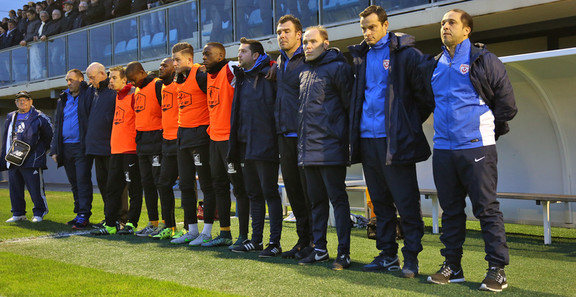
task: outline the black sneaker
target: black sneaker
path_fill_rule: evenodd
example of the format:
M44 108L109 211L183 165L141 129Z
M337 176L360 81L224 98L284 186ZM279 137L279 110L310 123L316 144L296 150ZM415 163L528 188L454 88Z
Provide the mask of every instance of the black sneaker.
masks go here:
M314 252L314 246L312 245L308 245L295 254L295 256L297 259L301 259L305 258L309 255Z
M428 277L427 281L431 283L440 284L446 284L451 283L464 282L465 280L462 268L463 267L452 264L448 264L444 262L440 269L434 274Z
M381 254L374 258L372 262L368 264L363 267L363 271L369 272L373 272L396 271L400 270L399 260L397 256L387 256L381 253Z
M76 221L72 226L73 229L79 230L83 230L89 227L89 221L87 218L81 217L77 217Z
M309 265L317 262L321 262L328 261L329 259L329 255L327 251L322 252L317 250L315 250L306 257L302 259L297 263L300 265Z
M129 221L124 227L119 230L118 230L117 234L120 235L133 235L135 232L136 227L131 223Z
M267 247L263 251L259 253L259 257L262 258L274 257L279 255L283 252L282 251L280 244L273 243L269 243Z
M495 267L490 267L487 273L485 278L482 282L479 290L496 292L500 292L504 289L508 287L507 280L505 272L503 268Z
M263 249L263 244L261 243L254 243L250 240L247 239L239 246L232 249L233 252L241 253L255 251L262 251Z
M349 268L351 264L351 262L349 254L338 254L338 255L334 262L333 261L332 269L335 270L343 270Z
M289 258L291 259L296 258L296 254L302 249L302 246L298 243L290 250L282 253L282 258Z
M66 223L67 225L72 226L76 223L77 217L75 217L75 218L71 220Z
M104 220L103 220L100 222L92 225L92 227L96 229L100 229L103 228L106 222L105 218Z
M418 260L410 259L406 259L405 257L404 261L404 265L401 272L403 278L412 278L416 277L419 273L419 271Z

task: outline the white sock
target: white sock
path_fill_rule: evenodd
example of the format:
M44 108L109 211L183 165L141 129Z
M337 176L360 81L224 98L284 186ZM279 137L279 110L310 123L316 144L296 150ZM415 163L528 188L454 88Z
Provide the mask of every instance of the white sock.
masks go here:
M199 233L198 228L198 224L189 224L189 228L188 232L192 234L197 234Z
M206 235L211 235L212 229L213 224L206 224L205 222L202 233Z

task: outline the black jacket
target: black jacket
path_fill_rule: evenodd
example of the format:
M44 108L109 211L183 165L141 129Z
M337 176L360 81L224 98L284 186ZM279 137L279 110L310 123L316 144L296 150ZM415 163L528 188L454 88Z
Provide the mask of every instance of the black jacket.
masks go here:
M331 48L312 61L306 63L306 68L300 74L300 107L298 113L298 166L329 165L350 165L349 156L348 113L353 77L351 67L337 48Z
M390 64L388 76L388 85L386 97L385 116L386 121L385 125L387 150L386 164L405 164L423 161L429 158L431 154L430 148L423 131L422 124L429 116L433 110L433 106L427 105L422 78L418 71L418 66L423 62L423 56L421 52L414 48L415 40L412 36L390 32ZM351 162L356 163L370 160L361 160L360 147L360 124L365 97L366 75L366 56L369 50L369 45L363 42L358 45L349 46L350 53L353 58L354 70L356 77L352 94L352 101L350 111L350 132Z
M87 25L90 25L101 22L105 20L105 9L103 4L100 0L98 3L94 5L90 4L86 11L85 20Z
M22 41L23 37L21 33L19 32L17 28L13 29L10 33L5 35L2 41L2 48L6 48L14 46L19 44L20 41Z
M54 133L50 149L50 155L57 155L57 166L60 167L64 165L63 148L63 139L62 135L63 119L63 109L68 99L67 89L61 93L58 101L53 123ZM88 86L86 82L81 82L78 104L78 114L80 137L80 143L83 154L85 151L85 137L88 124L88 117L90 108L91 94Z
M82 11L84 12L79 12L73 22L73 29L75 29L83 27L88 25L86 15L86 11Z
M62 19L61 19L54 21L50 21L50 22L46 24L44 30L43 35L47 37L58 34L62 32Z
M86 132L86 137L85 141L86 145L86 149L85 153L88 155L93 155L106 156L111 154L110 141L115 109L116 91L109 88L109 77L99 83L98 88L93 87L89 88L93 98L90 105L90 113L88 119L88 124Z
M50 119L43 113L37 110L32 106L28 117L24 122L24 131L17 138L31 146L29 154L20 168L42 168L46 169L46 151L49 149L53 134ZM8 165L5 159L7 147L11 145L12 129L18 129L13 125L14 121L14 117L17 116L17 110L8 114L4 127L2 141L2 150L0 154L0 170L6 170ZM10 165L11 166L17 167L14 165Z
M76 9L72 9L68 14L64 13L64 14L62 17L62 32L65 32L73 29L74 21L77 17L78 16L78 12Z
M39 28L42 22L38 19L34 19L33 21L29 22L26 28L26 32L23 39L24 40L27 42L29 42L33 41L35 35L36 36L37 36Z
M114 16L115 17L119 17L130 14L131 10L131 0L114 0L113 4Z
M494 116L495 128L495 137L497 141L500 136L507 134L510 130L507 122L514 118L518 110L515 103L515 99L512 86L509 79L504 65L497 56L487 50L483 43L474 43L470 49L470 78L471 82L479 96L481 97L491 110ZM421 65L421 71L425 81L425 88L430 105L435 106L431 81L434 70L442 54L442 52Z
M300 84L299 75L302 70L306 68L304 63L305 57L303 51L292 56L285 70L284 71L285 57L281 54L277 60L277 65L278 69L277 74L277 95L274 114L275 114L276 129L277 133L282 134L296 133L298 128L297 116L300 103L299 98L299 88Z
M250 71L246 73L242 68L235 67L236 83L232 108L231 123L228 158L228 162L240 162L244 160L253 160L279 162L279 158L277 136L275 127L274 112L274 104L276 100L276 88L275 84L265 78L270 68L270 60L267 56L260 64ZM244 153L241 147L241 143L246 145Z

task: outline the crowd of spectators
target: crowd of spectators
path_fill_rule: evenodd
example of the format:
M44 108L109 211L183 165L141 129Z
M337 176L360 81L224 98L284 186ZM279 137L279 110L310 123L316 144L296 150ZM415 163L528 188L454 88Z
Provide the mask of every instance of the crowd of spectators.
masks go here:
M26 46L29 42L38 41L45 41L47 37L71 30L87 26L114 18L156 7L160 5L171 3L180 0L63 0L46 0L39 2L29 2L20 9L9 11L8 17L4 17L0 25L0 49L6 48L18 45Z

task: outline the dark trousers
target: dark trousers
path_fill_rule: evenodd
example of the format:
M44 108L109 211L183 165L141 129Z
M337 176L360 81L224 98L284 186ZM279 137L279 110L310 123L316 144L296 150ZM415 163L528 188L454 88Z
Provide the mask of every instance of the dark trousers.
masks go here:
M121 219L123 201L122 200L127 186L130 199L127 221L138 227L142 207L143 197L143 193L137 154L114 154L110 156L107 186L107 195L105 196L107 200L105 205L106 223L109 226L115 226L116 221Z
M146 208L147 208L149 221L159 221L158 204L158 193L157 189L159 182L161 167L161 154L156 155L138 155L140 170L141 180L144 192Z
M204 223L213 224L216 210L216 201L214 188L211 174L210 151L209 143L198 147L178 149L178 157L180 180L180 189L182 193L182 205L184 209L184 222L185 228L188 228L188 224L193 224L197 223L197 203L198 199L197 192L196 173L198 174L198 178L204 198Z
M270 228L270 243L280 244L282 228L282 208L281 199L278 190L278 176L279 164L276 162L251 160L245 160L244 165L243 172L246 190L248 196L250 200L250 205L252 217L252 241L258 243L263 241L263 231L265 222L266 210L266 204L268 205Z
M12 164L8 171L9 179L9 188L11 205L13 216L21 216L26 214L26 203L24 193L24 186L27 188L34 206L33 211L33 215L42 217L48 213L48 207L44 190L43 172L41 168L21 168Z
M250 210L249 200L245 191L242 169L239 163L235 163L227 164L226 159L228 148L228 141L210 141L210 158L211 170L216 198L216 202L220 220L220 227L230 227L230 209L231 205L230 190L230 181L233 187L233 192L236 198L236 208L239 221L239 231L240 235L247 235L248 231Z
M176 226L175 217L175 199L173 186L178 178L178 160L176 155L171 155L163 154L162 159L159 181L158 190L160 199L162 219L164 220L166 227L171 228Z
M64 143L63 148L64 165L67 177L70 183L74 198L74 213L85 216L86 218L90 217L92 213L93 187L91 179L91 171L92 163L91 159L82 153L80 143Z
M346 166L306 166L304 169L308 192L308 197L310 197L313 227L313 238L316 249L326 250L326 243L327 224L329 217L329 202L333 206L338 239L338 254L350 254L350 236L351 230L350 207L345 185L346 171Z
M104 204L104 211L106 208L107 198L106 196L108 192L106 186L107 188L108 174L109 170L110 156L105 156L89 155L88 157L94 160L94 165L96 177L97 184L103 200Z
M309 199L307 193L305 176L302 168L297 166L297 158L298 154L297 147L297 137L289 137L279 136L280 165L280 167L285 188L292 211L296 219L296 231L299 237L298 244L303 245L309 245L312 241L312 227L311 208Z
M462 247L465 240L466 230L465 198L468 195L472 204L473 213L480 222L482 234L485 244L486 261L491 265L502 267L509 264L509 256L502 213L499 208L499 203L496 198L497 178L497 153L495 145L463 150L445 150L435 149L433 157L433 171L435 184L437 189L439 202L443 211L442 218L442 234L440 238L445 247L441 253L449 263L460 263L462 256Z
M400 215L402 228L405 236L403 251L404 258L416 259L423 248L421 242L424 232L424 225L421 212L420 197L415 164L386 165L386 157L387 151L386 138L361 138L361 153L363 169L367 185L377 219L377 230L376 247L388 256L397 256L398 246L396 241L397 225L397 211Z

